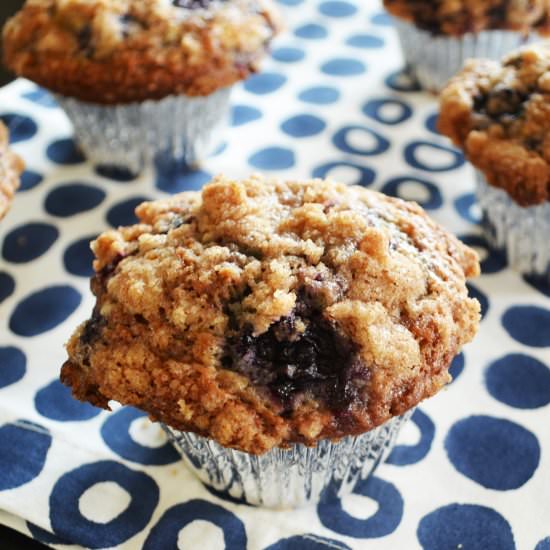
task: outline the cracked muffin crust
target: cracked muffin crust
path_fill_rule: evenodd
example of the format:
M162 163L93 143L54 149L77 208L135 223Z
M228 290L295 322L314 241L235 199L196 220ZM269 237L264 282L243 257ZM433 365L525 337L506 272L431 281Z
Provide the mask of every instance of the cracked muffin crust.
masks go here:
M55 92L85 101L106 104L135 102L181 94L193 96L209 94L222 87L228 86L254 72L277 28L276 16L270 0L27 0L25 6L5 25L3 36L5 64L15 72Z
M523 48L505 57L501 63L487 60L473 60L468 62L463 71L451 80L441 95L439 130L463 149L470 162L483 173L490 184L503 189L521 206L528 206L544 203L550 199L550 45L541 43L536 45Z
M13 198L20 184L20 175L24 168L24 164L20 157L14 153L9 148L9 132L4 124L0 121L0 220L5 216L11 204Z
M429 1L423 0L384 0L384 6L393 15L413 23L419 28L437 35L459 36L469 33L475 33L485 30L509 30L522 32L526 34L535 29L540 33L546 34L550 32L550 23L549 19L550 7L548 0L436 0Z
M96 259L92 290L98 299L91 318L77 329L67 346L69 356L60 376L78 398L106 408L110 399L139 407L176 429L198 433L223 445L257 454L298 441L313 446L317 440L362 433L406 411L450 381L448 367L460 348L474 337L479 319L479 304L468 296L464 278L480 273L476 254L428 218L419 206L364 189L321 180L300 182L273 180L256 175L240 182L218 176L200 192L188 192L137 207L140 224L104 233L92 244Z

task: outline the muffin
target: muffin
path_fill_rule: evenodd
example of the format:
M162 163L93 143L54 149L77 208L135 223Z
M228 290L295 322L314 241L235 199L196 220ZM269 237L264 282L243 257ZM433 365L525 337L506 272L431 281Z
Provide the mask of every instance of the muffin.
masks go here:
M269 0L28 0L26 4L5 26L3 36L5 64L15 72L52 91L74 125L77 140L87 156L95 163L126 168L138 173L146 162L153 160L169 165L182 161L193 165L211 151L226 120L231 86L257 70L258 64L276 31L276 18Z
M448 367L463 345L472 339L478 326L479 304L468 297L464 278L479 274L477 255L429 219L419 206L364 189L322 180L300 181L267 180L257 175L238 182L219 175L200 192L188 192L137 207L140 224L104 233L93 243L95 276L91 285L97 301L91 318L77 329L67 345L69 358L62 368L61 378L77 398L108 409L109 399L141 408L164 426L192 468L205 483L251 503L274 507L296 506L318 500L325 490L346 493L388 453L400 425L420 401L438 392L450 379Z
M385 7L393 15L407 64L425 89L437 92L445 85L446 81L462 68L464 61L470 58L486 58L498 60L505 54L536 38L537 34L547 34L550 30L549 7L548 0L515 0L504 3L500 0L384 0Z
M543 277L550 281L550 169L550 44L542 43L521 49L505 57L502 62L486 60L473 60L467 63L463 71L454 78L442 92L439 129L461 148L477 170L477 196L483 212L483 223L487 238L493 246L506 252L510 264L522 272Z
M9 148L9 132L4 124L0 121L0 220L5 216L10 207L11 203L20 183L20 175L24 168L23 161L14 153Z

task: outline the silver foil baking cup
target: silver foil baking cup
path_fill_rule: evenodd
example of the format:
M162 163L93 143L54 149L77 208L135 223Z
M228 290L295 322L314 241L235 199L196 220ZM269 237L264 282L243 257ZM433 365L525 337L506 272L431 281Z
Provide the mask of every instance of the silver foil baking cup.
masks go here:
M527 35L513 31L491 30L474 33L468 33L460 37L440 36L417 28L414 24L395 17L394 22L401 44L407 67L416 78L423 89L435 92L440 91L451 77L461 70L466 60L472 58L482 58L499 60L506 54L513 50L537 39L538 35L534 33Z
M526 207L520 206L503 190L487 183L485 176L481 172L476 170L477 196L482 212L482 223L486 239L492 247L506 253L509 265L522 273L536 276L546 280L550 285L550 203Z
M103 105L85 102L61 95L54 96L70 119L74 127L76 141L89 160L96 164L121 168L137 174L150 162L168 166L177 164L196 165L212 151L227 120L231 88L227 86L205 97L171 96L157 101L153 100L122 105Z
M411 410L401 416L395 417L386 423L359 436L348 436L339 441L321 440L315 448L296 443L288 449L275 448L262 455L254 455L223 447L214 441L188 432L180 432L163 424L162 426L188 466L202 482L219 492L249 504L280 509L301 507L326 498L343 496L351 492L359 480L367 478L381 461L386 459L394 445L400 429L412 414Z

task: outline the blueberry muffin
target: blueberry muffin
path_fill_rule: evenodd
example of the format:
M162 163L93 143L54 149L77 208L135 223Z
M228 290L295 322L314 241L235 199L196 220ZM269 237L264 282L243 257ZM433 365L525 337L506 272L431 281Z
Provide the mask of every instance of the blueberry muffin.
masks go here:
M448 79L461 68L465 60L472 58L484 58L499 59L505 54L531 40L539 34L548 34L550 30L550 6L546 0L515 0L504 2L500 0L384 0L385 7L393 15L402 44L405 60L424 88L434 91L440 90Z
M4 124L0 122L0 220L5 216L9 208L20 183L20 175L24 168L23 161L14 153L9 148L9 134L7 129Z
M497 248L506 249L511 264L525 272L547 276L550 272L550 248L547 237L550 223L550 45L545 42L519 50L507 56L500 62L485 60L471 60L442 92L439 125L440 131L451 139L464 153L477 170L478 195L484 214L485 228L489 239Z
M161 152L193 162L203 154L215 126L225 114L230 86L255 72L277 28L276 16L270 0L27 0L24 8L5 24L3 39L5 64L15 72L54 92L74 123L81 146L92 160L101 163L126 165L138 172L145 161Z

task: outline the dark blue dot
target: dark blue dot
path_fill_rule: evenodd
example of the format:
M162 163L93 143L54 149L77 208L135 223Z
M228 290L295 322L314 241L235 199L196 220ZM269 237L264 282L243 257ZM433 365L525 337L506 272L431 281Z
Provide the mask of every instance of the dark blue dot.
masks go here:
M546 347L550 346L550 310L535 306L511 306L504 314L502 318L502 324L512 338L525 345L535 347Z
M350 547L340 541L334 539L330 539L313 534L306 534L302 535L296 535L282 539L264 549L267 550L328 550L332 549L337 550L350 550Z
M534 275L523 275L523 280L527 283L532 287L548 297L550 297L550 284L546 277Z
M390 142L384 137L370 128L358 125L350 125L342 128L335 133L332 140L335 146L340 150L347 153L361 155L370 156L382 154L390 148ZM368 142L366 147L360 146L350 143L352 133L357 136L361 135L366 137Z
M418 407L411 418L411 422L415 423L420 431L420 440L415 445L396 445L387 460L387 463L401 466L414 464L426 457L430 450L432 445L435 433L435 426L432 420L423 412Z
M297 62L303 60L305 56L305 52L301 49L294 47L280 47L272 51L272 57L276 60L280 62L288 63L292 63Z
M403 101L395 99L371 99L362 108L363 113L368 116L381 123L389 125L396 125L401 123L408 119L412 116L412 109L408 104Z
M366 72L366 65L357 59L349 58L335 58L326 62L321 65L321 71L327 75L336 76L355 76Z
M484 238L478 235L463 235L459 237L463 242L469 246L480 249L481 259L480 263L482 272L485 274L497 273L506 267L506 258L503 254L492 249Z
M546 365L534 358L523 354L509 354L494 362L489 366L485 374L485 383L490 394L496 399L510 406L521 409L533 409L545 406L550 403L550 370Z
M49 224L36 222L20 226L8 233L5 238L2 249L2 255L5 260L14 263L26 263L36 259L46 253L58 238L59 232L55 226Z
M437 123L439 114L438 113L434 113L427 117L425 124L427 129L433 133L437 135L441 135L437 129Z
M368 497L378 503L378 510L368 519L357 518L344 511L341 501L335 498L320 503L317 509L319 518L323 526L335 532L346 536L363 539L383 537L395 531L401 522L403 511L403 500L399 492L394 485L374 476L370 476L365 480L359 481L353 490L354 494Z
M463 165L465 161L463 154L452 148L424 141L413 141L406 146L404 150L404 158L408 164L417 169L433 172L441 172L453 170ZM431 158L436 150L445 153L449 160L443 163L439 160L432 164L431 160L428 163L427 156ZM420 158L420 153L424 153L424 159Z
M504 491L518 488L525 484L534 474L540 462L540 446L536 437L522 426L507 420L485 416L472 416L453 424L445 440L445 448L449 459L455 468L462 474L486 488Z
M58 164L67 165L79 164L85 161L85 158L76 145L73 139L67 138L65 139L60 139L53 142L47 147L46 154L51 161Z
M295 165L295 159L293 151L289 149L280 147L269 147L258 151L251 156L248 161L253 167L265 170L278 170L290 168Z
M12 295L15 289L15 280L8 273L4 272L0 272L0 303L1 303L10 296Z
M401 70L390 73L385 79L385 83L391 90L402 92L419 92L421 88L418 82L410 72L405 70Z
M387 181L382 188L382 192L388 195L406 200L411 200L415 201L425 209L437 209L443 205L443 198L438 187L429 181L412 176L406 176L402 177L395 177ZM416 187L418 186L421 194L420 196L413 190L406 188L411 184Z
M456 379L460 376L463 371L465 364L464 354L462 352L456 356L453 360L449 369L449 373L452 377L452 382L456 381Z
M350 46L365 49L376 49L384 47L384 40L377 36L369 34L356 34L351 36L347 39L345 43Z
M0 470L2 474L0 478L0 491L11 489L22 486L38 476L43 468L52 439L50 435L46 429L36 424L21 420L14 423L4 424L0 429Z
M277 90L284 85L287 79L284 75L276 73L264 72L251 76L244 84L244 88L250 92L259 95L269 94Z
M335 103L340 98L340 93L338 89L326 86L317 86L303 90L297 97L303 102L321 105L325 105Z
M50 522L56 535L75 544L94 549L117 546L128 540L147 526L159 500L159 488L155 481L143 472L134 471L120 463L107 460L84 465L65 474L58 479L50 495ZM131 498L130 504L121 514L106 523L101 523L90 520L83 516L79 508L80 497L89 489L101 482L113 482L128 492Z
M28 140L32 138L37 133L38 129L37 124L30 117L14 113L6 113L0 115L0 119L9 130L10 143L16 143Z
M534 550L550 550L550 537L547 537L539 542L535 548Z
M21 175L19 191L26 191L32 189L38 185L43 181L43 176L36 172L29 170L25 170Z
M69 545L70 543L35 525L29 522L26 522L28 528L33 538L34 539L46 545Z
M355 14L357 11L357 7L351 3L340 0L327 0L329 1L322 2L319 6L319 12L326 16L339 18L342 17L348 17Z
M0 388L4 388L17 382L25 375L27 362L25 354L19 349L12 346L0 347Z
M219 527L223 532L225 550L244 550L247 546L247 536L243 523L235 514L220 506L204 500L195 499L174 506L166 510L158 522L151 530L143 546L143 550L155 550L163 548L176 548L179 532L185 527L195 521L200 520L208 522Z
M370 21L374 24L382 26L391 26L393 25L393 21L391 17L389 14L382 12L384 13L379 13L372 16Z
M92 264L94 256L90 247L90 242L95 239L98 235L92 235L78 240L69 245L64 252L63 259L64 265L66 270L73 275L84 277L91 277L94 273Z
M489 302L488 298L484 293L471 283L467 283L466 285L471 298L477 299L480 304L480 308L481 318L483 319L486 315L489 309Z
M326 124L323 120L316 116L305 114L292 117L286 120L281 124L281 128L284 133L297 138L308 137L316 135L322 132L325 128Z
M454 204L455 208L460 216L467 221L477 224L481 222L481 216L478 214L473 212L473 208L477 203L476 198L474 193L468 193L458 197L454 200Z
M79 182L74 182L59 186L50 191L45 200L45 208L48 213L54 216L61 217L69 217L92 209L98 206L106 198L106 193L100 188Z
M198 191L208 182L212 179L212 175L206 171L187 168L171 171L165 171L157 172L155 184L157 188L165 192L173 194L185 191Z
M240 126L259 119L262 117L261 111L257 108L245 105L234 105L232 109L231 124L233 126Z
M470 504L451 504L440 508L423 517L419 524L417 531L417 537L424 550L435 550L463 548L465 550L471 549L496 550L515 550L514 537L509 523L493 509L482 506Z
M131 438L129 430L133 421L142 418L146 418L145 413L131 407L125 407L114 413L109 416L101 428L101 435L108 447L124 459L141 464L148 465L165 465L174 463L182 459L171 443L167 442L163 445L159 447L149 447L142 445Z
M18 303L11 316L9 324L11 330L19 336L30 337L38 335L54 328L63 322L77 309L81 301L81 294L71 286L61 285L49 287L31 294Z
M136 174L125 167L113 165L96 165L94 169L97 174L108 179L121 183L127 183L133 181L137 178Z
M343 168L351 168L358 176L352 181L347 181L344 183L366 186L364 187L371 185L374 180L376 175L374 170L368 167L359 165L355 163L343 161L338 161L334 162L330 162L319 166L314 169L312 175L317 178L325 178L329 177L331 172Z
M120 202L111 207L107 213L106 218L108 222L112 227L127 226L138 223L138 219L135 213L136 207L142 203L149 200L147 197L141 196L137 196ZM159 184L157 181L157 187Z
M294 30L294 34L298 37L306 39L323 39L328 36L328 32L326 28L321 25L312 23L310 24L306 24L299 27Z
M45 89L41 88L36 88L36 89L23 93L22 97L30 101L43 107L50 108L54 108L59 107L57 103L53 98Z
M49 419L63 422L68 421L83 421L91 419L99 414L102 410L87 403L80 402L73 397L69 388L65 386L57 379L56 379L35 394L35 406L37 411L43 416Z

